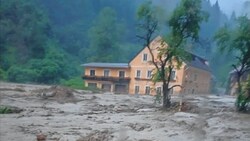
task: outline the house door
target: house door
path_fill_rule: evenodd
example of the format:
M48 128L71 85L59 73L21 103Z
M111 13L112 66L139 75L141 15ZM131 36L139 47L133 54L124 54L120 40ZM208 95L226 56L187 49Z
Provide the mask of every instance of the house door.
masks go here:
M88 83L88 87L93 89L97 88L97 84L95 83Z
M127 85L117 84L115 86L115 92L118 93L126 93L127 91Z
M110 92L111 90L111 84L102 84L102 88L105 92L106 91Z

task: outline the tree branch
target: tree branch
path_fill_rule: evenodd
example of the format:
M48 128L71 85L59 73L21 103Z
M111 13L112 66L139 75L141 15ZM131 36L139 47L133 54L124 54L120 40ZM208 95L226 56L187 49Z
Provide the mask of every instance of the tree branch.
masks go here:
M168 88L169 90L175 87L179 87L183 88L183 86L179 85L173 85L172 87Z

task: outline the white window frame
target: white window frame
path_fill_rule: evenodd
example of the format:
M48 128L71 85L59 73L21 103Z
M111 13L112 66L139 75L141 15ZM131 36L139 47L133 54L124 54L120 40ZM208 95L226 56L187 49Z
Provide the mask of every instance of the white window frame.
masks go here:
M152 70L147 70L146 77L146 78L151 79L152 77ZM149 75L148 76L149 72L151 72L150 74L150 78Z
M103 74L104 72L103 76L105 77L108 77L110 76L110 70L108 69L104 69ZM106 76L105 76L105 71L108 71L108 75Z
M150 86L146 85L145 88L145 93L146 95L150 95L151 90ZM147 94L147 88L149 88L149 92Z
M172 70L171 75L171 79L169 80L176 80L177 74L176 76L177 71L176 70ZM173 79L172 77L173 71L174 73Z
M142 61L145 62L149 61L148 60L148 54L147 53L143 53L142 57ZM145 57L145 58L144 59L144 57Z
M162 88L163 87L160 86L156 87L156 94L158 94L158 90L159 88L162 95Z
M136 70L135 75L136 78L141 78L141 72L141 70ZM139 76L137 76L137 72L140 72L139 74L140 74Z
M119 70L118 73L118 77L121 78L125 78L126 77L126 73L125 70ZM124 76L122 77L120 77L120 72L124 72Z
M90 69L89 74L91 76L96 76L95 71L96 73L95 69ZM94 75L91 75L91 71L95 72L94 73Z

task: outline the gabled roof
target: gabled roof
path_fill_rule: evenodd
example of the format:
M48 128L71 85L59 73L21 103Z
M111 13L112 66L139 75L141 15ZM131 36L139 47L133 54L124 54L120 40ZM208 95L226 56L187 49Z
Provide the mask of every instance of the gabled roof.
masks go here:
M208 65L208 61L204 58L194 54L192 52L186 51L187 53L191 55L191 60L189 61L185 61L186 64L193 67L204 70L210 72L211 72L211 70L209 66ZM160 36L158 36L152 40L151 43L153 42L157 42L162 40L162 37ZM129 62L129 63L139 54L146 48L147 48L146 46L140 50Z
M193 67L204 70L210 72L211 72L211 70L208 64L208 61L205 59L192 53L188 51L186 51L187 53L191 55L192 59L189 61L185 61L186 64ZM139 51L138 52L129 62L129 63L100 63L96 62L83 64L80 66L88 67L92 67L109 68L129 68L129 64L136 56L141 53L142 50L146 48L145 46L144 48L143 48ZM157 36L154 40L151 41L151 43L155 41L159 41L163 38L161 36Z
M139 54L146 48L148 47L146 46L142 48L134 55L134 57L129 60L129 63L131 63L135 57ZM158 41L162 40L162 37L160 36L158 36L154 38L150 43L155 42L153 41Z
M129 67L128 63L104 63L92 62L94 63L89 63L83 64L80 66L89 67L93 67L108 68L129 68Z

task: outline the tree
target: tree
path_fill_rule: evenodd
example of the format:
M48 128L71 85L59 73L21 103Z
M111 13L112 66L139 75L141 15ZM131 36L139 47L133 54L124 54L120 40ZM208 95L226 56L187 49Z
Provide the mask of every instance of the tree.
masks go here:
M150 46L151 42L158 30L159 26L159 20L157 17L157 11L156 7L154 7L150 1L145 3L140 6L137 13L138 19L138 26L139 34L137 37L143 41L145 46L147 47L151 55L152 59L152 63L155 67L158 74L163 87L163 107L167 108L171 106L170 90L181 85L175 85L170 87L169 83L170 83L172 72L174 68L179 68L182 64L182 63L187 57L184 50L183 45L189 40L197 40L201 22L206 19L206 15L201 9L201 0L182 0L181 2L174 11L168 22L168 24L170 31L166 37L162 40L162 46L158 48L159 53L155 57L152 49ZM164 43L166 41L167 45Z
M231 30L226 27L228 26L225 26L219 30L215 37L217 44L220 48L222 52L224 51L228 51L229 53L234 52L236 63L232 64L232 66L234 69L237 75L238 94L238 100L242 95L243 91L242 90L242 85L241 78L245 72L249 70L250 68L250 19L246 16L242 16L237 19L238 26L234 29ZM243 110L245 106L246 105L238 105L236 106L240 109L238 110Z
M121 39L121 36L123 32L123 28L121 24L119 24L117 20L115 11L111 8L110 7L107 7L103 8L98 16L96 21L93 27L89 30L90 47L91 51L87 53L89 54L90 52L91 56L88 61L105 62L111 62L116 60L120 57L117 54L119 54L119 44L118 44ZM116 52L116 54L113 54L110 52Z

